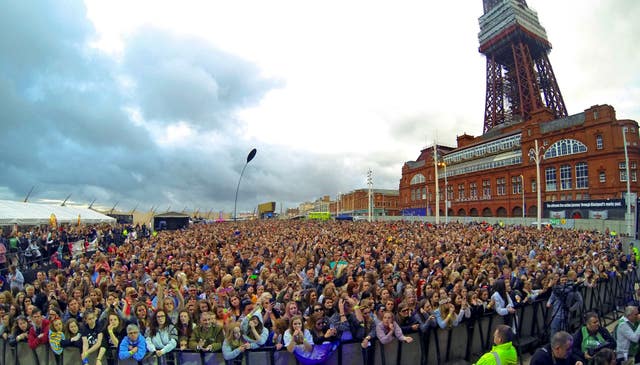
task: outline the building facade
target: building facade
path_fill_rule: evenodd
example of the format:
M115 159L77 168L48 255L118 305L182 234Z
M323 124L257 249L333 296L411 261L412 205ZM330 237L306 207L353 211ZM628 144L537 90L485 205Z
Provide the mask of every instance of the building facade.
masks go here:
M435 215L435 208L444 217L445 203L449 203L448 216L521 217L524 209L525 216L535 217L537 212L537 188L541 188L542 203L561 201L583 201L621 199L625 197L627 182L626 162L623 141L626 137L629 165L630 185L632 194L638 194L637 171L640 154L637 122L630 120L617 120L613 107L608 105L592 106L582 113L555 120L553 115L543 110L535 114L528 121L512 125L506 125L477 137L466 135L459 136L457 147L436 146L437 157L434 161L434 146L424 149L417 161L409 161L404 164L400 184L400 204L403 215ZM435 161L438 161L439 208L436 207ZM535 158L536 140L538 144L540 179L538 184ZM577 211L567 214L566 218L589 218Z

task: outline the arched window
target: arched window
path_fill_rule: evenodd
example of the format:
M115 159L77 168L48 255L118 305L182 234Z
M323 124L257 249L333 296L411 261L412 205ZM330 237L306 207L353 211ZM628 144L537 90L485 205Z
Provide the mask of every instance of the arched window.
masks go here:
M549 147L546 151L544 155L545 159L581 153L587 152L587 148L585 144L577 140L571 139L565 139L558 141Z
M413 176L410 183L411 185L416 184L423 183L426 181L424 175L420 174L417 174Z

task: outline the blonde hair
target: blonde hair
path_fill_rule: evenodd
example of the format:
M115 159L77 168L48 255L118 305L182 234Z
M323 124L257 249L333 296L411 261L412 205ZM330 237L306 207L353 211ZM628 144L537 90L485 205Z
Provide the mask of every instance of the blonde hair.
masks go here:
M240 323L233 321L228 323L225 327L225 340L233 350L240 346L244 344L241 331L239 338L235 338L233 334L235 328L241 329Z

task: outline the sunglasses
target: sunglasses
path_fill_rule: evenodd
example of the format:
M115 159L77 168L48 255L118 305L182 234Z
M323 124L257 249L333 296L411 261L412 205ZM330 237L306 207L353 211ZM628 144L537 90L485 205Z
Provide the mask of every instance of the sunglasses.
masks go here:
M323 311L324 309L319 307L318 308L314 308L313 311L316 312Z

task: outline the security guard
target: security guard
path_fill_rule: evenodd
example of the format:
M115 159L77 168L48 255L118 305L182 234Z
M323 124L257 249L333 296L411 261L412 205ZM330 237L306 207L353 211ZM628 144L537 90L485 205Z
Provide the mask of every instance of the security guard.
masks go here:
M498 325L495 331L493 340L495 344L492 348L490 352L485 353L478 361L476 365L517 365L517 352L512 343L513 334L511 328L505 325Z

